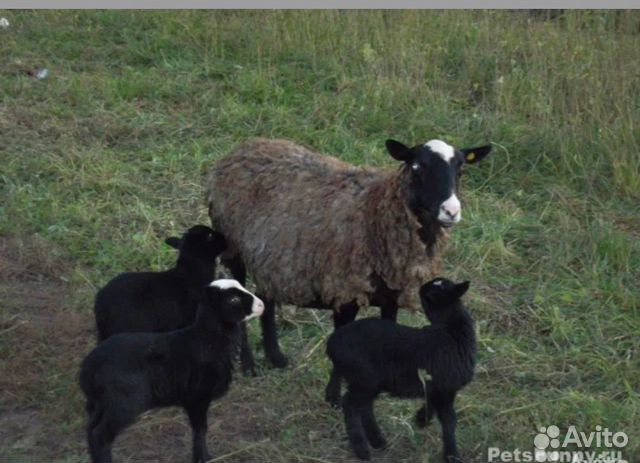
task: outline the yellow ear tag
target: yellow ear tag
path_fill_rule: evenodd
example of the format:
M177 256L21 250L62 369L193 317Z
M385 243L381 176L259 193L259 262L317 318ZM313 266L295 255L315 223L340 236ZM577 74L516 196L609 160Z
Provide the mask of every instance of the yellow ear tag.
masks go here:
M475 152L470 152L466 154L466 160L469 162L471 162L475 160L476 156Z

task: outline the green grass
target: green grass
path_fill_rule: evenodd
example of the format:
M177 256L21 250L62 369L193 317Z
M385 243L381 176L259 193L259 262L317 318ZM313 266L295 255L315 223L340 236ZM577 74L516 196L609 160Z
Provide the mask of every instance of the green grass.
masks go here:
M640 460L640 310L640 12L571 10L550 19L525 12L404 11L36 12L4 11L12 26L0 34L0 238L21 246L20 259L31 259L71 293L69 312L80 314L85 337L56 353L37 336L23 361L39 373L36 386L1 394L0 409L6 415L18 408L36 409L66 437L45 451L41 443L0 442L0 459L11 461L81 461L84 457L82 400L75 384L75 364L90 347L91 301L96 288L121 271L168 267L175 255L161 240L196 223L207 223L203 186L207 166L250 135L289 138L357 164L392 166L382 143L389 136L412 144L440 137L460 147L492 142L495 151L481 166L468 168L463 183L463 221L455 230L446 261L446 275L473 280L469 301L478 322L480 344L478 377L460 396L460 444L471 461L485 460L488 447L531 449L538 427L553 424L591 432L598 424L631 436L623 454L629 462ZM256 397L252 417L260 433L222 443L212 428L209 445L223 453L246 449L225 461L342 461L349 455L340 414L325 407L321 394L329 372L322 342L331 330L327 313L285 310L281 318L282 345L295 364L283 372L264 369L256 380L239 378L224 408L232 416L238 401ZM398 461L438 461L438 428L423 432L412 427L414 403L385 399L378 402L380 421L392 444L385 457ZM0 334L0 358L12 355L18 342L29 342L17 329ZM174 422L160 414L149 416L153 437ZM52 70L49 79L37 80L27 73L39 67ZM1 312L4 327L13 317L7 296ZM134 440L122 449L121 460L137 452ZM403 323L421 324L421 316L402 314ZM175 451L180 459L188 453L187 441ZM170 432L189 435L184 422Z

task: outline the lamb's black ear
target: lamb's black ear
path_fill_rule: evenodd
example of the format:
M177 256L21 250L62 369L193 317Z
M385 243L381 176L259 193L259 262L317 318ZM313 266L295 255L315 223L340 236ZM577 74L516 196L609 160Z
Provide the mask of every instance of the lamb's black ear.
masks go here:
M419 291L419 294L422 305L429 304L432 302L432 296L430 292L431 288L431 282L422 285Z
M181 245L182 241L180 238L176 237L169 237L165 239L165 243L171 247L175 249L179 250Z
M469 288L470 285L470 281L465 281L463 282L455 285L453 292L456 298L460 298L466 293Z
M400 142L391 139L387 139L385 143L387 149L390 155L396 160L401 161L407 162L412 160L412 157L410 153L410 148Z
M219 294L219 292L218 288L212 287L210 282L201 287L201 289L200 296L204 295L205 300L209 305L213 305L214 298L216 301Z
M227 244L226 239L222 234L218 232L212 231L208 238L208 240L214 243L217 251L219 253L223 251L227 248Z
M486 145L481 147L469 148L463 148L460 150L464 155L466 163L471 164L481 161L485 157L490 153L492 149L492 145Z

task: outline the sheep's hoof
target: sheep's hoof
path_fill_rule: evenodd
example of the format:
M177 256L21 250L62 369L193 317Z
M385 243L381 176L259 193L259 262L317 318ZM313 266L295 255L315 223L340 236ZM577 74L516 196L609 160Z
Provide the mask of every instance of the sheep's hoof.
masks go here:
M267 356L272 365L277 368L284 368L288 365L288 361L287 357L280 352L271 352L273 353L268 353Z

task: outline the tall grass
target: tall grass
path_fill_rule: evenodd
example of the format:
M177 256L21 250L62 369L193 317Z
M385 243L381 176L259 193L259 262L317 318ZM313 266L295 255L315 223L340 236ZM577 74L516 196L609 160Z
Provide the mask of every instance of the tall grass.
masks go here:
M640 201L640 11L573 11L538 13L522 11L323 11L30 12L4 11L12 26L0 34L0 237L39 261L44 253L66 261L59 275L73 288L73 310L88 317L93 291L118 271L166 267L175 257L161 240L197 222L207 222L202 183L209 164L248 136L286 137L358 164L393 165L382 144L389 136L412 144L440 137L457 146L493 142L495 152L480 165L468 169L463 181L463 222L455 229L445 268L447 276L473 279L470 301L479 324L480 346L478 379L461 397L461 445L475 462L486 458L486 447L530 448L538 425L593 427L598 424L640 435L639 357ZM326 315L302 310L283 313L283 347L298 363L284 372L264 371L261 380L240 382L238 394L259 397L249 416L269 430L270 441L238 461L304 461L306 457L341 462L349 453L337 436L342 434L340 416L322 407L321 391L328 367L321 345L330 328ZM20 388L0 400L1 407L42 405L49 419L72 431L81 429L79 393L73 386L73 370L43 360L41 345L16 329L0 340L0 358L11 359L15 343L32 343L42 388ZM383 428L393 435L387 455L395 461L414 461L418 453L434 459L435 450L424 451L422 434L410 430L411 405L388 400L382 404ZM37 445L3 454L53 458ZM56 453L64 462L82 458L77 442ZM630 462L640 460L640 445L632 438L624 454ZM21 307L16 301L0 306L3 320L14 320L9 307ZM43 66L51 70L51 77L40 81L29 75ZM403 313L403 323L422 324L421 318ZM432 431L425 440L431 449L439 447Z

